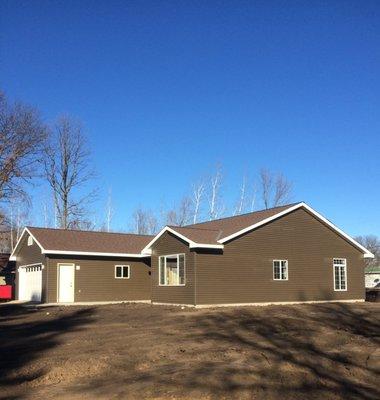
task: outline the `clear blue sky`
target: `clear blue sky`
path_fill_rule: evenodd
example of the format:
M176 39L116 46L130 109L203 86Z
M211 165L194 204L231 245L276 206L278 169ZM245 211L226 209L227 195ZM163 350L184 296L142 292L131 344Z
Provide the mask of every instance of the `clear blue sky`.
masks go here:
M77 116L85 123L99 174L99 185L104 192L97 203L98 219L102 218L107 188L112 188L115 211L114 225L116 229L125 227L134 208L140 204L152 209L171 204L187 192L192 182L209 171L217 162L222 163L225 171L225 199L232 203L236 196L242 175L247 171L252 175L262 166L282 172L294 182L295 200L304 200L352 235L369 233L380 234L380 1L96 1L32 1L2 0L0 4L1 43L0 85L10 97L31 103L38 107L48 122L63 111ZM41 188L35 188L34 209L38 215Z

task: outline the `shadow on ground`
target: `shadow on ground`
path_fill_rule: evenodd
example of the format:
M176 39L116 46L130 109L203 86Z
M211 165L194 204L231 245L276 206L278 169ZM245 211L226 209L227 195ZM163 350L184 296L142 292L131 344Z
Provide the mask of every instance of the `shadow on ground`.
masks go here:
M58 315L49 318L50 312L45 309L40 309L18 305L8 305L2 304L0 309L0 399L14 399L19 398L17 394L10 395L8 390L4 398L5 389L17 388L40 377L44 374L44 364L40 364L38 369L34 368L28 371L28 366L38 359L46 352L61 344L61 337L67 333L80 330L82 326L89 323L93 310L89 308L74 311L68 314ZM37 321L32 314L39 314Z
M141 348L141 357L134 364L120 357L115 359L112 376L106 375L92 380L74 393L87 393L104 398L117 386L119 398L165 398L169 397L190 398L204 398L273 399L355 399L378 400L380 396L379 384L380 370L379 337L380 332L379 309L368 309L364 305L334 304L232 309L183 313L185 317L179 312L171 318L177 323L164 322L160 334L152 335L151 350Z

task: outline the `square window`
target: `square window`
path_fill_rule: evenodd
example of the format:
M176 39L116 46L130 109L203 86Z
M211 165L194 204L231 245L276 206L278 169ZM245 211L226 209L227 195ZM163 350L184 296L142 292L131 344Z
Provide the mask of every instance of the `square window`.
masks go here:
M128 265L116 265L115 268L115 278L118 279L129 279L130 277L130 266Z
M174 255L160 256L159 259L159 285L163 286L181 286L185 285L185 254L178 254Z

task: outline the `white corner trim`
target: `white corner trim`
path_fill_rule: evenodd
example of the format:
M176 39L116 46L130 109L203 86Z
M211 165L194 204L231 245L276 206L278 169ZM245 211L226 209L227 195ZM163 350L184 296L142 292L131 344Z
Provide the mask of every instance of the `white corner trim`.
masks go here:
M204 248L219 249L223 249L225 245L221 244L209 244L197 243L193 241L185 236L179 233L170 227L166 226L154 237L142 251L142 253L148 254L149 251L151 254L151 247L165 232L169 232L188 243L190 248Z
M23 238L26 232L27 233L32 237L35 242L40 248L43 254L44 249L37 239L36 238L30 231L27 227L25 227L11 254L9 259L12 261L16 261L16 253L18 249L19 245L23 239Z
M364 254L364 258L374 258L374 254L373 254L367 249L324 217L305 203L301 202L285 210L263 220L259 222L241 230L219 240L218 242L222 244L234 238L250 231L265 224L281 217L291 212L300 208L304 208L331 228L337 232L355 246L362 250Z
M42 254L66 255L73 255L94 256L115 257L122 257L141 258L150 257L150 255L139 253L115 253L99 252L95 252L73 251L51 250L44 250L43 249Z

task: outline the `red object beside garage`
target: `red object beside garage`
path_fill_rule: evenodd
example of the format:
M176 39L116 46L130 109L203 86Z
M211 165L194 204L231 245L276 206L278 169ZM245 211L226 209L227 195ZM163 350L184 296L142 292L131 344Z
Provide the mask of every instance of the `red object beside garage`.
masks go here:
M12 286L10 285L3 285L1 286L0 287L0 299L11 300L12 298Z

